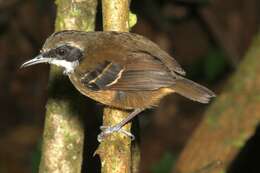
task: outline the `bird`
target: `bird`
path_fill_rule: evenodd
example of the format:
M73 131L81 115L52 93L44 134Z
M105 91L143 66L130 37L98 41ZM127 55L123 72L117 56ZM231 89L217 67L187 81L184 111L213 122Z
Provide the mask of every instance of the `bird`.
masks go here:
M98 135L98 140L101 141L108 135L115 132L121 132L134 139L135 136L121 128L130 121L143 110L156 107L164 96L174 93L181 95L191 100L203 103L208 103L216 94L204 86L185 78L185 72L175 59L155 43L145 37L135 33L111 31L93 31L89 32L72 30L64 30L56 32L47 38L39 54L34 58L23 63L20 68L22 68L42 63L47 63L63 68L63 74L68 76L75 88L82 94L94 100L107 106L119 109L132 111L127 117L117 124L108 127L102 126L101 128L102 132Z

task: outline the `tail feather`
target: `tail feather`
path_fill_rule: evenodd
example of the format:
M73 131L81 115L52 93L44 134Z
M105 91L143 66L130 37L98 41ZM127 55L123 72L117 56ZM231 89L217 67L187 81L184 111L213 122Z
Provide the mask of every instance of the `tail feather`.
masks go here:
M216 96L215 93L205 87L194 82L190 80L183 78L179 78L181 79L177 79L175 84L174 84L173 88L175 91L177 93L183 96L192 100L197 101L201 103L207 103L209 102L211 98Z

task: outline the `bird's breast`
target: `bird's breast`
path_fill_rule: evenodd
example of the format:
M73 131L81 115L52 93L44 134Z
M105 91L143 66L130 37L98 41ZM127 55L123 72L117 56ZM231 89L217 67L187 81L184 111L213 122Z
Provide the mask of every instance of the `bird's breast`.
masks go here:
M84 95L96 101L108 106L115 107L121 109L129 109L144 108L155 107L164 96L174 92L171 88L161 88L157 90L149 91L129 91L107 90L102 90L94 91L88 88L82 83L80 82L80 78L74 75L69 75L69 77L71 81L78 91Z
M113 101L116 93L115 91L103 90L98 91L94 91L85 86L80 80L81 79L74 75L69 75L69 77L72 83L79 92L84 95L91 98L92 99L103 104L107 105L111 105L111 104Z

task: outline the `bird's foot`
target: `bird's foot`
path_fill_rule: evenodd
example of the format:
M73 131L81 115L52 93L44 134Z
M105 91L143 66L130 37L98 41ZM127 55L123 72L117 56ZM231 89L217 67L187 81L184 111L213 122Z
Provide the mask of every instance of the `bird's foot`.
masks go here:
M106 136L112 134L110 133L118 132L122 133L127 136L131 138L131 140L134 140L135 138L135 136L129 132L125 131L127 130L122 129L122 127L117 125L113 126L101 126L100 128L102 132L98 135L97 139L99 142L103 141L103 140Z

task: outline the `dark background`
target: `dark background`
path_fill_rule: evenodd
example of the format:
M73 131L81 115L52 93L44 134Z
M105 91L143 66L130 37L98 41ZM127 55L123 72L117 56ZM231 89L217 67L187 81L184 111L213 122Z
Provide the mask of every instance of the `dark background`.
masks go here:
M131 9L138 17L138 22L132 31L143 35L157 43L177 60L187 72L188 77L208 87L219 94L243 57L256 33L258 28L260 7L258 0L145 0L132 0ZM20 70L19 66L24 62L37 54L45 40L54 31L55 9L54 1L49 0L9 0L0 2L0 109L0 173L33 173L37 171L40 155L40 147L44 121L45 107L47 96L48 75L49 65L40 65L26 69ZM141 121L141 146L142 154L141 173L169 173L186 142L202 118L204 113L208 106L193 102L176 95L165 97L158 109L145 111L140 117ZM90 109L97 116L86 117L86 123L92 124L88 130L94 138L98 132L98 127L101 123L102 106L88 100L89 104L85 107ZM91 149L85 153L85 160L90 160L89 172L98 172L93 162L98 161L97 157L93 159L88 155L95 150L97 143L89 144ZM99 9L97 29L101 30L100 21L100 9Z

